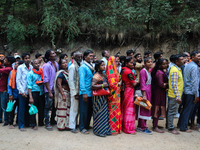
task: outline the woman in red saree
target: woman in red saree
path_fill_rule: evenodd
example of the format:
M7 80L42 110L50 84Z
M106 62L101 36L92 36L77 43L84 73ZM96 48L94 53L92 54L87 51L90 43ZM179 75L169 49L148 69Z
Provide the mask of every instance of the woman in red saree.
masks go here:
M121 75L122 80L125 85L125 87L124 96L122 104L122 124L123 132L127 133L128 134L136 134L135 129L135 116L134 99L134 88L137 83L138 82L135 82L136 77L134 75L132 71L133 67L134 67L133 65L134 61L132 57L128 56L130 57L126 57L125 63L125 67L122 68Z
M109 85L110 90L111 94L112 95L108 96L108 105L109 113L110 117L111 131L112 134L116 134L121 133L122 129L121 122L121 109L120 100L121 102L120 93L120 87L121 85L119 73L118 74L115 58L116 57L112 56L108 59L108 61L106 69L106 74Z

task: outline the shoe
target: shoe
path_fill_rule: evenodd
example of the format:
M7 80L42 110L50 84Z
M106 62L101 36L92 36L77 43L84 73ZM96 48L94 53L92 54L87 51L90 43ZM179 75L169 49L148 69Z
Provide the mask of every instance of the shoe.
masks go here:
M152 135L152 131L148 130L148 128L147 128L142 131L142 132L146 134Z
M76 129L72 129L71 132L74 133L78 133L78 130Z
M18 129L23 132L26 131L26 130L27 129L23 128Z
M164 120L164 118L163 117L159 117L159 120Z
M159 129L160 128L156 127L152 130L155 132L160 133L164 133L164 131Z
M140 128L137 128L136 131L138 132L142 132L144 131Z
M51 125L47 125L45 128L49 131L52 131L53 129Z
M181 134L179 132L174 129L173 130L169 130L169 132L176 135Z

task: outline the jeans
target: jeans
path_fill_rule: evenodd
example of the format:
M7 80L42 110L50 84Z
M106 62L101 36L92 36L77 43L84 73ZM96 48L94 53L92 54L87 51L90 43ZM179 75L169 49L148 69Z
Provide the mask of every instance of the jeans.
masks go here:
M50 125L49 116L49 111L52 110L51 117L51 122L55 121L56 111L54 104L54 99L49 98L49 93L45 93L45 105L44 112L45 124L46 126Z
M93 110L92 101L92 97L88 97L88 101L86 103L83 99L83 95L80 95L79 100L79 108L80 112L79 123L79 128L81 132L84 129L89 129L90 122L92 115Z
M8 100L8 93L6 92L0 92L0 121L2 121L2 115L4 112L4 122L7 123L8 123L8 113L6 111Z
M29 98L27 97L28 98L23 97L20 93L19 98L19 106L18 119L18 123L19 129L24 128L24 126L27 126L28 128L29 124L29 120L30 116L28 111L29 109L29 105L28 107L29 102Z
M168 130L174 130L174 124L173 123L174 119L174 115L176 115L177 109L177 103L175 98L168 97L168 101L167 116L167 124Z
M190 118L192 111L194 108L195 104L192 102L195 100L195 96L193 95L187 94L183 94L182 105L183 105L183 109L180 115L180 116L179 120L178 125L180 129L180 131L184 131L188 130L188 122Z

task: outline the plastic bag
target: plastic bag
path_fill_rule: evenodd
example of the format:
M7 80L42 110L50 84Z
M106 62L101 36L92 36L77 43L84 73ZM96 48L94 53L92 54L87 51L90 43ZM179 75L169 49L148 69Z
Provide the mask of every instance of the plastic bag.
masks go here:
M16 101L9 100L9 102L7 104L6 112L12 112L13 108L14 105Z
M136 97L136 99L134 103L135 104L145 108L146 109L151 110L152 105L148 100L144 101L142 97Z
M28 106L30 106L29 113L30 115L34 115L34 114L38 113L38 111L37 107L32 104L30 105Z

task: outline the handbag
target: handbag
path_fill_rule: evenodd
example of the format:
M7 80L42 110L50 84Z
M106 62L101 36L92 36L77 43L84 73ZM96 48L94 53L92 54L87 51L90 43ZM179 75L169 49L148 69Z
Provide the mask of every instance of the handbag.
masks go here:
M145 101L144 102L142 97L136 97L136 99L134 103L135 104L139 106L144 107L146 109L151 110L152 104L147 100Z
M104 89L103 87L102 89L94 90L92 92L93 96L98 96L109 95L110 93L110 92L109 88Z
M109 95L110 93L110 92L109 88L100 88L102 89L94 90L92 92L93 96L100 96ZM101 76L100 79L104 81L104 80Z

